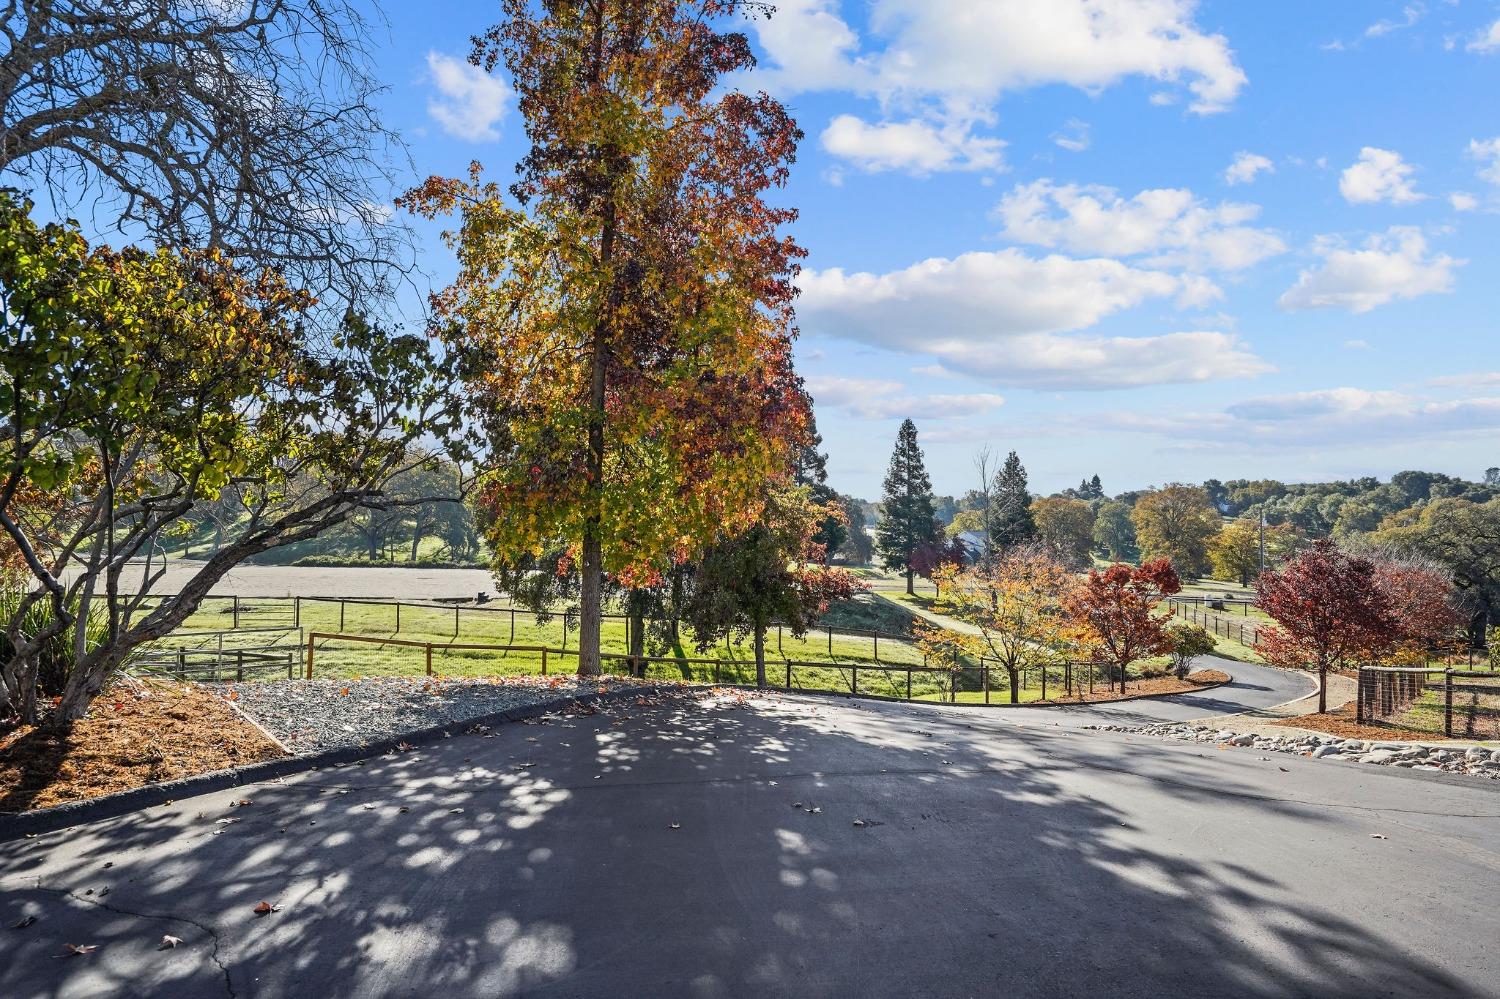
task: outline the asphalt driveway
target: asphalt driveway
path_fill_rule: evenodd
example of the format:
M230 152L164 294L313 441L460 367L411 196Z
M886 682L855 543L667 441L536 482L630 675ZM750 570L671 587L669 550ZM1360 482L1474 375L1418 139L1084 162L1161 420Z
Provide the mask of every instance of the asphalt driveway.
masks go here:
M212 794L5 846L0 856L0 920L37 919L24 929L0 928L0 994L7 997L148 996L1041 996L1500 996L1500 799L1497 783L1163 741L1040 723L1029 714L774 696L614 707L609 712L456 737L424 749L229 793ZM164 934L183 940L175 949L157 950ZM66 957L68 942L98 949Z

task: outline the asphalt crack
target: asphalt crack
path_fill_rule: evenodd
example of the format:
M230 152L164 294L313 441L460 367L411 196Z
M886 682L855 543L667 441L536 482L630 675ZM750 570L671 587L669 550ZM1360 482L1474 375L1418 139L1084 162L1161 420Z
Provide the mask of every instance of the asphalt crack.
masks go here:
M82 895L72 889L53 888L39 883L35 886L37 890L67 897L79 902L89 904L110 912L145 919L178 922L193 926L208 935L213 942L209 957L222 973L229 999L237 999L229 968L218 958L221 942L219 932L209 925L187 917L165 914L141 912L123 908L90 896Z

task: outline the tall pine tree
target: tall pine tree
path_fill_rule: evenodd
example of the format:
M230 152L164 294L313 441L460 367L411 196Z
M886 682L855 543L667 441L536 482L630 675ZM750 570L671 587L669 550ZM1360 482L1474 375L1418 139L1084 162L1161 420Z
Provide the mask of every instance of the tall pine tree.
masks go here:
M811 418L808 428L807 439L794 450L794 485L809 487L811 498L816 504L830 508L840 505L842 498L827 482L827 453L820 450L823 440L816 428L815 418ZM843 545L850 535L847 521L832 513L822 519L812 540L823 547L825 564ZM813 400L807 395L806 400L808 413L812 413Z
M992 546L998 552L1004 552L1035 537L1037 532L1030 505L1027 474L1016 453L1012 450L995 478L991 492L992 507L989 527Z
M884 482L883 515L876 529L876 548L886 568L905 572L908 594L914 593L914 575L913 556L920 545L939 540L942 531L934 516L934 500L931 483L917 438L917 430L912 420L906 419L901 426Z

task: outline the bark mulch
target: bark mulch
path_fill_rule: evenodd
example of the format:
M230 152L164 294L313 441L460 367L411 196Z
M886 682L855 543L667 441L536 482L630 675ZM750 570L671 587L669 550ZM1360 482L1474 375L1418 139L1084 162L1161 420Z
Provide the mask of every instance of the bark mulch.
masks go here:
M284 751L215 695L191 684L121 678L94 701L88 715L60 733L24 726L0 732L0 812L23 812L284 756Z
M1445 741L1442 733L1419 730L1384 724L1361 724L1356 721L1356 713L1353 705L1349 704L1320 715L1315 713L1297 716L1269 723L1274 725L1321 732L1345 739L1359 739L1369 741L1418 741L1432 743Z
M1098 684L1091 696L1086 689L1074 697L1049 697L1046 702L1039 701L1031 703L1047 703L1068 704L1101 702L1145 696L1154 696L1190 692L1211 685L1227 682L1232 678L1221 670L1207 669L1192 672L1182 681L1171 675L1127 681L1125 694L1121 695L1118 690Z

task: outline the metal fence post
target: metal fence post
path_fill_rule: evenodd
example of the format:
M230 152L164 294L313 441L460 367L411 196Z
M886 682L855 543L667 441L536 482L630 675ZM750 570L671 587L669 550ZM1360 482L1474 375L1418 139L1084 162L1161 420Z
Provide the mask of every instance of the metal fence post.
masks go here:
M237 594L233 596L233 627L237 630L240 626L240 606L239 597Z
M515 611L512 607L510 610L510 644L515 644Z
M401 627L401 604L398 600L395 604L395 633L399 634Z
M879 660L879 633L878 631L873 634L874 650L874 659L878 664Z
M984 701L985 705L990 703L990 673L989 668L981 658L981 673Z
M786 676L785 689L790 692L791 688L792 672L792 667L789 660L786 665Z
M460 611L460 607L455 604L454 611L454 629L453 633L455 640L458 636L460 627L459 621Z
M293 627L300 627L300 615L301 597L297 595L294 599L294 618Z
M340 606L339 629L341 633L345 631L345 601L341 598L339 602Z
M851 695L857 695L857 673L858 669L857 664L851 664Z
M909 664L906 669L906 698L908 701L912 699L912 681L913 669Z

